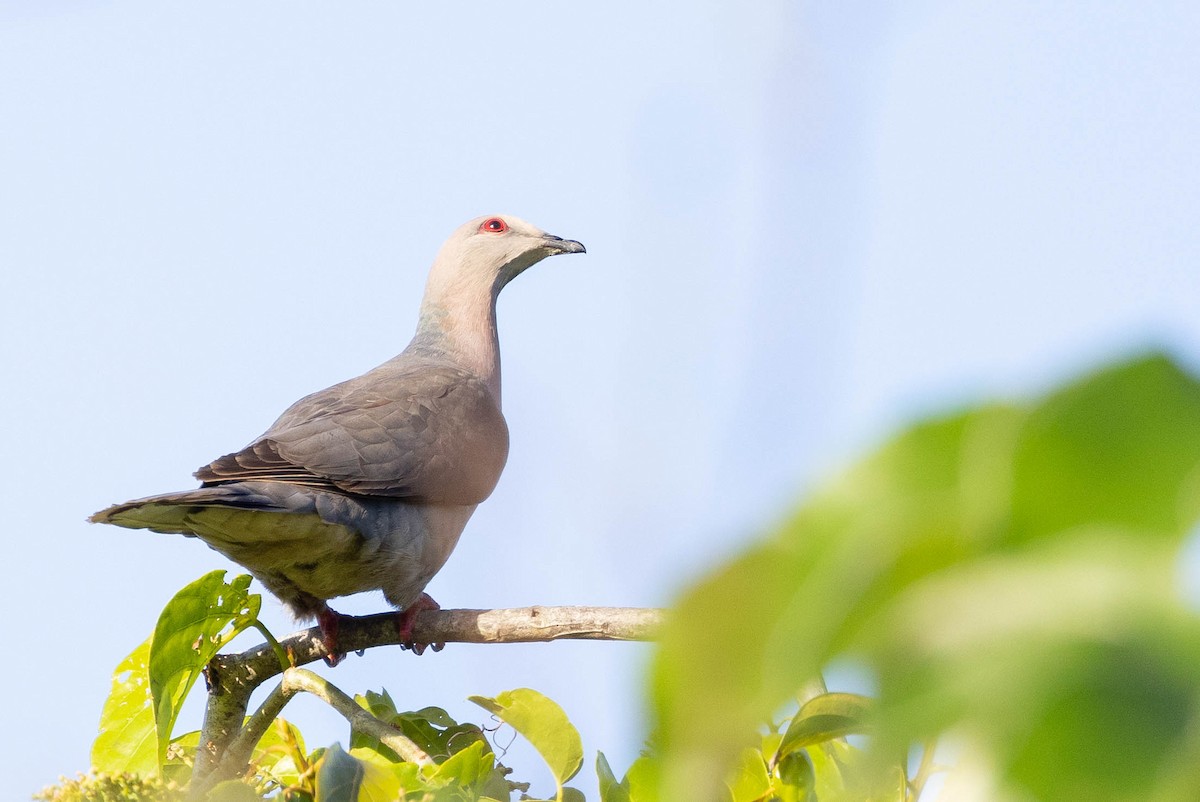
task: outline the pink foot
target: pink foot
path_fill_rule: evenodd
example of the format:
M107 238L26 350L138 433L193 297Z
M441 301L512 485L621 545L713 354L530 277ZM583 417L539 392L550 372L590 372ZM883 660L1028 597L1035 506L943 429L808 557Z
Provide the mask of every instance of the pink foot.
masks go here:
M413 651L416 655L421 655L427 647L432 646L434 651L439 651L443 648L444 644L419 643L414 640L413 631L416 616L425 611L439 610L441 606L427 594L423 593L419 597L399 614L397 623L402 646Z
M338 649L337 638L340 621L344 616L325 605L317 616L317 623L321 633L321 641L326 653L323 658L327 665L333 667L337 665L345 658L346 654Z

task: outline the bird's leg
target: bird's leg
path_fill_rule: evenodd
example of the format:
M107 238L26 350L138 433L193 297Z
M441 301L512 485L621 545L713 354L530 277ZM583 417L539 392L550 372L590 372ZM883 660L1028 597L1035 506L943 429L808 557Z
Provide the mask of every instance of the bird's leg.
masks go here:
M431 611L441 609L439 604L426 593L422 593L420 597L413 602L399 614L397 623L402 646L413 651L416 655L421 655L427 647L432 646L434 651L439 651L444 647L444 643L419 643L414 640L413 633L413 628L416 616L423 611Z
M326 654L323 658L327 665L334 667L344 659L346 654L338 649L337 635L341 619L347 617L335 611L326 604L323 604L317 615L317 623L321 633L321 638Z

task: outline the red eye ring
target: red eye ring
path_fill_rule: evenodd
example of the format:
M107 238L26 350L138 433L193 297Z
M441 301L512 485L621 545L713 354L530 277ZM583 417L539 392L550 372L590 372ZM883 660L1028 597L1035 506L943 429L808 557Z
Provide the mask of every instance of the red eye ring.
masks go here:
M480 232L498 233L502 233L508 230L508 225L502 218L494 217L486 220L480 225Z

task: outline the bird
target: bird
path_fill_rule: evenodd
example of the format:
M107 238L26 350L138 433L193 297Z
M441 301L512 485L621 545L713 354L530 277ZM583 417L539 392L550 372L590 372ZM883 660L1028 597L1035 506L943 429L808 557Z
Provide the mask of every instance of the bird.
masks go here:
M92 522L195 537L246 569L301 621L316 619L330 664L340 659L335 636L341 615L327 605L330 599L378 589L399 612L400 641L420 654L428 644L414 643L411 626L418 611L439 607L423 590L449 558L474 510L495 488L507 459L510 437L501 406L501 369L496 312L497 295L516 276L548 256L587 252L580 242L552 235L515 216L493 215L475 218L456 229L441 247L428 274L414 337L400 354L364 374L301 398L246 447L218 458L194 472L201 487L118 503L90 516Z

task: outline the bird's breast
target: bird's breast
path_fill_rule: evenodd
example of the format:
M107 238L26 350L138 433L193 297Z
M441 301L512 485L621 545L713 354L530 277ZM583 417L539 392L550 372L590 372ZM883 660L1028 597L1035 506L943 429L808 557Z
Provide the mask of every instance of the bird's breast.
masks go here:
M446 439L444 447L437 449L427 470L438 476L434 484L442 490L429 500L440 504L459 505L473 505L484 501L494 490L506 463L509 446L509 436L506 423L498 408L493 405L491 409L484 411L485 418L477 418L472 425L456 428Z

